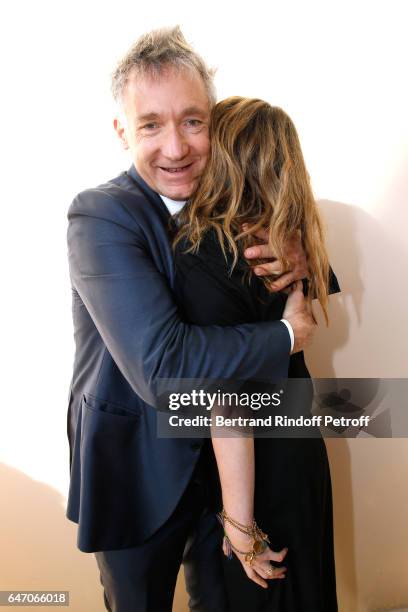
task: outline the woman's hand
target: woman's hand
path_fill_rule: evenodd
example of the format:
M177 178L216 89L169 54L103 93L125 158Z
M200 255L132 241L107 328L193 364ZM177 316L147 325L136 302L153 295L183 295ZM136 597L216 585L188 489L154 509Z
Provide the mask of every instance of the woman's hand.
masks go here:
M281 579L285 578L286 566L273 567L273 562L281 562L285 558L288 549L284 547L281 551L275 552L268 545L260 555L255 556L251 564L245 561L245 555L232 550L241 563L248 578L263 588L268 588L267 580L274 579ZM253 539L252 537L240 532L226 523L224 526L226 534L235 548L243 552L248 552L252 550ZM224 539L224 547L223 545L224 554L228 555L227 547Z

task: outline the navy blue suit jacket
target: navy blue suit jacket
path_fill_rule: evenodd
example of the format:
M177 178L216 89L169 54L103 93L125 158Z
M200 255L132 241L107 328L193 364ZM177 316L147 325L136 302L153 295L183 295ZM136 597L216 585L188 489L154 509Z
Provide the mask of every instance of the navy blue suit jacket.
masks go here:
M69 207L68 250L72 288L74 333L76 347L73 376L69 394L68 429L71 474L67 514L68 518L78 523L78 547L85 552L133 547L150 537L170 516L188 483L200 452L202 440L158 438L156 432L156 384L161 378L267 379L287 376L290 347L289 335L284 323L277 321L228 327L191 325L182 320L174 293L175 271L168 229L170 216L160 197L150 189L133 168L99 187L81 192Z

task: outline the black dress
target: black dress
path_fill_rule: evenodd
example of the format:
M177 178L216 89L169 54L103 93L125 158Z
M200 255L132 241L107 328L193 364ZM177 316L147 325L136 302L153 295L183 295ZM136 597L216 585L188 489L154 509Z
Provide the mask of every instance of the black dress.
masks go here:
M269 588L264 589L248 579L236 556L229 560L222 554L230 612L337 612L333 535L332 497L329 465L324 440L320 437L310 438L255 438L255 517L260 527L269 535L272 549L277 550L287 546L288 552L283 563L287 568L285 580L268 580ZM201 325L229 325L281 318L286 299L285 294L269 294L261 280L253 276L248 280L246 261L239 260L236 268L230 273L231 258L226 262L215 234L210 231L205 237L197 254L185 254L186 243L179 244L175 253L177 280L176 287L178 299L187 321ZM308 378L309 374L302 353L297 353L290 358L289 377ZM331 293L339 290L336 278L332 274Z

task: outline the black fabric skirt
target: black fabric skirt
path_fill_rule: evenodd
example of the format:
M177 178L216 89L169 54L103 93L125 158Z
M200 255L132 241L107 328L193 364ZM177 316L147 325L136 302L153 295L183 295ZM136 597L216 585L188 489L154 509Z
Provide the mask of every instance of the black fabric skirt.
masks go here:
M248 579L241 564L235 556L230 560L224 557L223 566L231 612L337 612L337 606L333 534L332 496L330 472L326 448L323 438L255 439L256 476L255 513L258 526L269 535L272 550L278 551L288 546L288 552L282 564L288 568L284 580L268 580L268 589L264 589Z

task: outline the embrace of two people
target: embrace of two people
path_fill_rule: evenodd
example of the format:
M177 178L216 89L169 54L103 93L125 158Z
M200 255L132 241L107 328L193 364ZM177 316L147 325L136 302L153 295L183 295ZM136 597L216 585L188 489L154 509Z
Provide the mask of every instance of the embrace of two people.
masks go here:
M171 612L178 570L183 563L190 610L200 612L333 612L337 611L330 470L323 438L258 438L243 436L202 439L157 437L157 385L161 379L223 379L249 381L309 377L303 354L317 326L311 308L312 297L318 299L327 318L328 294L340 290L327 258L321 220L314 200L295 127L284 111L261 100L233 97L217 103L211 72L177 28L153 31L141 37L122 60L113 75L112 90L119 109L113 126L132 159L132 168L104 184L78 194L69 210L68 244L76 351L69 396L68 425L71 473L67 517L78 524L78 548L96 555L107 609L116 612Z

